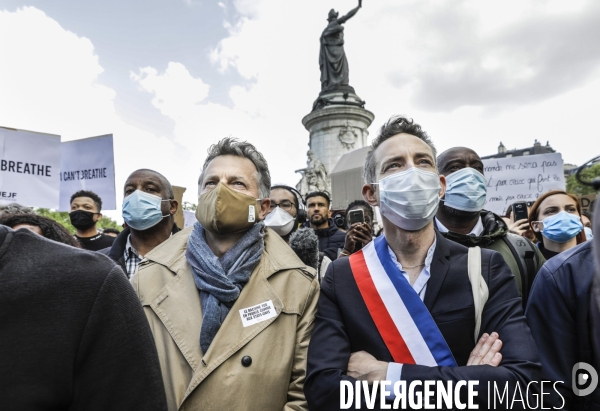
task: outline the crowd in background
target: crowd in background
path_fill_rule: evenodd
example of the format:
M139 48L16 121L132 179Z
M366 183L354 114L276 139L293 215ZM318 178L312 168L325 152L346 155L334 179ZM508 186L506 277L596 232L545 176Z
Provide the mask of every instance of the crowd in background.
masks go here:
M512 386L540 380L561 381L545 397L546 405L568 409L600 409L600 391L584 396L575 395L571 373L576 362L598 365L598 314L592 290L595 266L592 242L595 215L582 211L577 197L557 189L541 194L535 202L510 205L504 217L484 209L487 191L482 159L467 147L455 147L438 154L428 134L409 118L393 117L384 125L372 145L365 164L365 186L345 210L334 210L342 218L332 219L330 192L313 192L303 196L289 184L272 185L266 161L252 144L227 137L211 147L198 180L197 224L182 231L173 218L180 206L169 181L156 170L134 170L123 185L123 230L98 229L103 199L88 190L72 194L70 221L77 232L73 235L58 223L18 204L0 205L0 343L3 393L0 398L1 409L101 409L322 410L339 409L339 385L342 380L471 380L507 382ZM392 338L383 329L399 325L385 296L380 297L392 320L377 318L370 294L392 286L375 279L375 270L388 275L401 296L410 291L417 310L430 314L430 325L441 339L446 357L424 360L407 341L412 360L399 359ZM475 295L470 249L477 250L485 297ZM244 318L244 311L265 313ZM374 207L382 213L376 222Z

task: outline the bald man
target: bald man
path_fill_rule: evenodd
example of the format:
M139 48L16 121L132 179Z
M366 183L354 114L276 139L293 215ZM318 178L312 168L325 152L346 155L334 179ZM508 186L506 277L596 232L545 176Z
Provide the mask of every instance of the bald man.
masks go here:
M127 179L124 186L123 217L128 227L117 236L111 248L100 250L119 264L129 278L135 273L141 261L147 253L180 230L173 221L179 205L174 196L172 185L163 175L153 170L141 169L133 172Z
M487 188L482 160L476 152L466 147L454 147L443 152L437 157L439 173L447 178L447 190L440 204L435 218L437 230L447 238L468 247L478 246L500 252L509 266L514 276L525 307L528 295L535 276L545 260L537 247L524 237L509 233L507 225L500 216L483 209L486 201Z

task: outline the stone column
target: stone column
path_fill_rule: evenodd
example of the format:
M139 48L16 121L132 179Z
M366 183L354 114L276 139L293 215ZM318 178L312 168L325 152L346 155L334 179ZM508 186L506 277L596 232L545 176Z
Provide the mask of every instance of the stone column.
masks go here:
M363 147L367 144L368 128L374 119L374 114L364 108L364 102L355 94L351 92L335 91L321 94L314 105L313 111L302 119L303 124L310 134L309 147L313 152L316 159L322 162L329 175L342 155L350 151Z

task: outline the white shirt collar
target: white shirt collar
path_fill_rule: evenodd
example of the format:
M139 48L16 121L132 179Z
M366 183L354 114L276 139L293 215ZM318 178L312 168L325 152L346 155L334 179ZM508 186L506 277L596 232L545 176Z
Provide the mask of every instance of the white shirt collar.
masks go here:
M427 283L431 275L431 271L430 270L436 246L437 239L434 235L434 241L429 248L425 259L424 266L422 270L414 284L411 286L423 301L424 297ZM409 275L402 267L401 263L398 261L396 256L392 249L388 246L388 251L392 261L400 271L406 279L410 283Z
M484 230L484 229L481 216L479 216L479 217L476 224L468 235L477 237L481 236ZM436 217L435 219L436 225L438 229L441 233L445 233L449 231Z

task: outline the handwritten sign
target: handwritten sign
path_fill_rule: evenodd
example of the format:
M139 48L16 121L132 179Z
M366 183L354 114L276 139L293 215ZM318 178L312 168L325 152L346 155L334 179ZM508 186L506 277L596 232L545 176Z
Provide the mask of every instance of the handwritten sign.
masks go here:
M497 214L504 215L507 209L512 203L520 201L535 201L540 195L551 190L565 190L565 186L563 166L563 161L560 153L547 154L483 160L484 172L487 182L487 199L484 208Z

